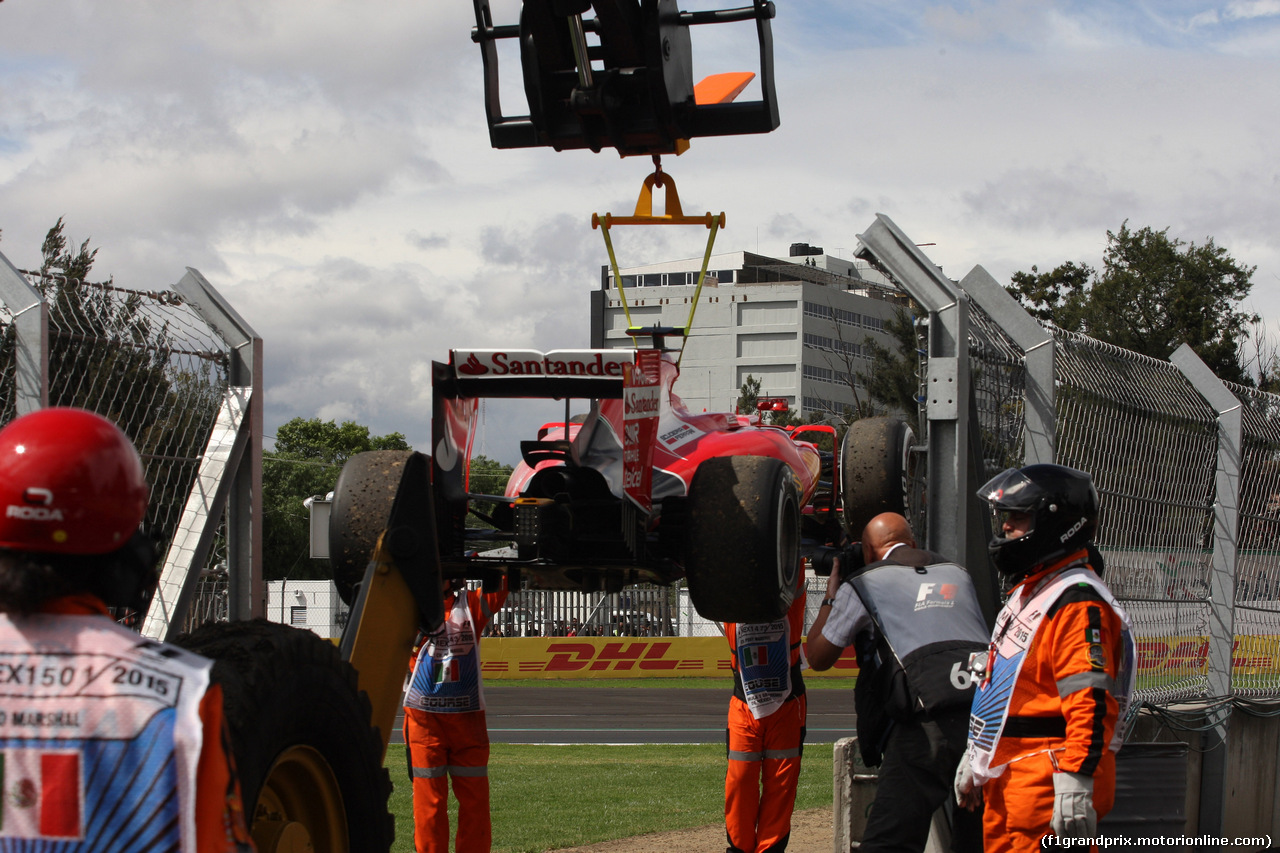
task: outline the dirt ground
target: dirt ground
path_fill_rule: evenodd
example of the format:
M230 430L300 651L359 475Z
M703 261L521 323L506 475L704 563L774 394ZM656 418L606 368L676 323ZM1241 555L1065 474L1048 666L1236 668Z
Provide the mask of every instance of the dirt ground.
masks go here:
M669 832L657 833L569 848L556 848L554 853L687 853L718 853L727 847L723 823L706 826ZM824 807L796 812L793 816L788 853L832 853L834 846L834 829L832 808Z

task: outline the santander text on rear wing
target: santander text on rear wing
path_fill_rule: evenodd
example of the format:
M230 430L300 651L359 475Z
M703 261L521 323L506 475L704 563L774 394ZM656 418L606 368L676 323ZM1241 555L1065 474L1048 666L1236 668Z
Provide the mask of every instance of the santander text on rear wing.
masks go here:
M469 492L469 466L480 398L569 398L619 401L626 413L623 434L615 438L621 452L623 491L629 499L646 512L651 508L651 465L660 400L658 350L557 350L544 353L536 350L452 350L448 364L433 362L432 478L436 496L437 528L442 541L464 541ZM571 441L549 439L529 444L572 457ZM601 429L612 431L614 427L604 420Z
M480 350L456 349L450 351L450 361L445 370L436 370L433 379L437 382L444 378L447 387L439 389L447 396L468 397L622 398L625 366L634 363L636 350L555 350L544 353L536 350Z

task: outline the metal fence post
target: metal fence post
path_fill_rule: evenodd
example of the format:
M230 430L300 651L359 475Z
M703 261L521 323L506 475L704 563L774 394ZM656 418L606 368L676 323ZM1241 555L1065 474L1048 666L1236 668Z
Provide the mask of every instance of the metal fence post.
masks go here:
M142 634L155 639L170 640L183 630L199 584L200 573L205 565L219 527L217 520L228 505L235 486L234 476L228 473L239 468L245 456L250 434L246 427L247 413L252 397L252 389L233 386L227 389L203 454L199 470L161 568L159 581L143 624ZM228 529L228 560L233 562L235 544ZM228 512L228 528L233 526L232 513ZM235 620L235 616L229 612L228 619Z
M1054 339L982 266L976 266L960 281L960 286L990 317L1024 353L1025 374L1024 407L1024 464L1051 463L1056 462L1055 443L1056 421L1054 391Z
M1230 697L1235 635L1234 614L1239 496L1243 439L1243 419L1241 403L1185 342L1170 356L1170 360L1218 415L1218 447L1215 467L1211 571L1209 575L1210 614L1207 682L1211 697ZM1227 791L1227 740L1231 707L1225 706L1210 712L1209 721L1213 727L1206 735L1208 749L1204 753L1200 802L1200 832L1222 834Z
M244 453L235 466L227 507L229 596L229 619L236 620L265 616L265 587L262 577L262 552L263 528L261 501L251 498L261 494L263 417L262 340L198 270L188 267L186 275L173 287L200 316L227 342L231 350L229 385L251 388L245 421L251 437Z
M929 548L953 559L973 564L974 559L968 552L968 520L974 491L980 484L972 482L969 440L970 394L968 352L968 307L966 294L952 283L889 218L880 213L871 227L858 237L861 244L855 255L881 265L929 314L927 397L928 449L927 468L928 496L926 540ZM980 559L985 566L985 549Z
M19 416L48 406L49 310L44 298L0 252L0 298L13 316L15 331L15 415Z

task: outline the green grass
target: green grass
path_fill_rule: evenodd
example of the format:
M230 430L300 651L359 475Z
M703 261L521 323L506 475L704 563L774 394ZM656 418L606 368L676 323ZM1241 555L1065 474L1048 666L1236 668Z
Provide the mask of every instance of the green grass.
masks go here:
M494 853L534 853L654 832L713 824L723 821L723 789L726 760L723 745L550 746L493 744L489 768ZM832 805L831 744L807 744L795 809L799 810ZM396 818L396 853L412 853L412 805L403 746L392 746L386 763L395 789L389 806ZM456 829L457 802L451 797L451 828Z

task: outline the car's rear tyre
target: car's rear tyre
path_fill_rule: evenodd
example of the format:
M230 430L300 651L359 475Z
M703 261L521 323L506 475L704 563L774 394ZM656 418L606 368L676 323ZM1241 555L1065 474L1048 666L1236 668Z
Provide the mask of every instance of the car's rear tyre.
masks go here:
M863 418L852 423L844 436L841 449L841 489L844 527L853 538L857 539L868 521L882 512L897 512L911 519L909 509L912 477L911 448L914 443L914 433L904 421L891 417Z
M209 624L177 639L176 644L214 660L213 679L222 686L225 712L250 832L260 853L306 848L321 853L388 850L394 838L394 817L387 811L392 782L382 763L382 741L371 726L369 698L357 688L355 669L341 660L335 647L311 632L261 620Z
M799 574L800 504L795 478L786 463L771 457L716 457L700 463L689 489L685 567L692 603L703 617L717 621L766 622L783 617L794 599Z
M379 536L386 527L406 463L414 451L408 450L382 450L356 454L346 462L335 486L329 525L330 559L333 566L335 584L342 600L350 606L355 600L355 588L362 580Z

